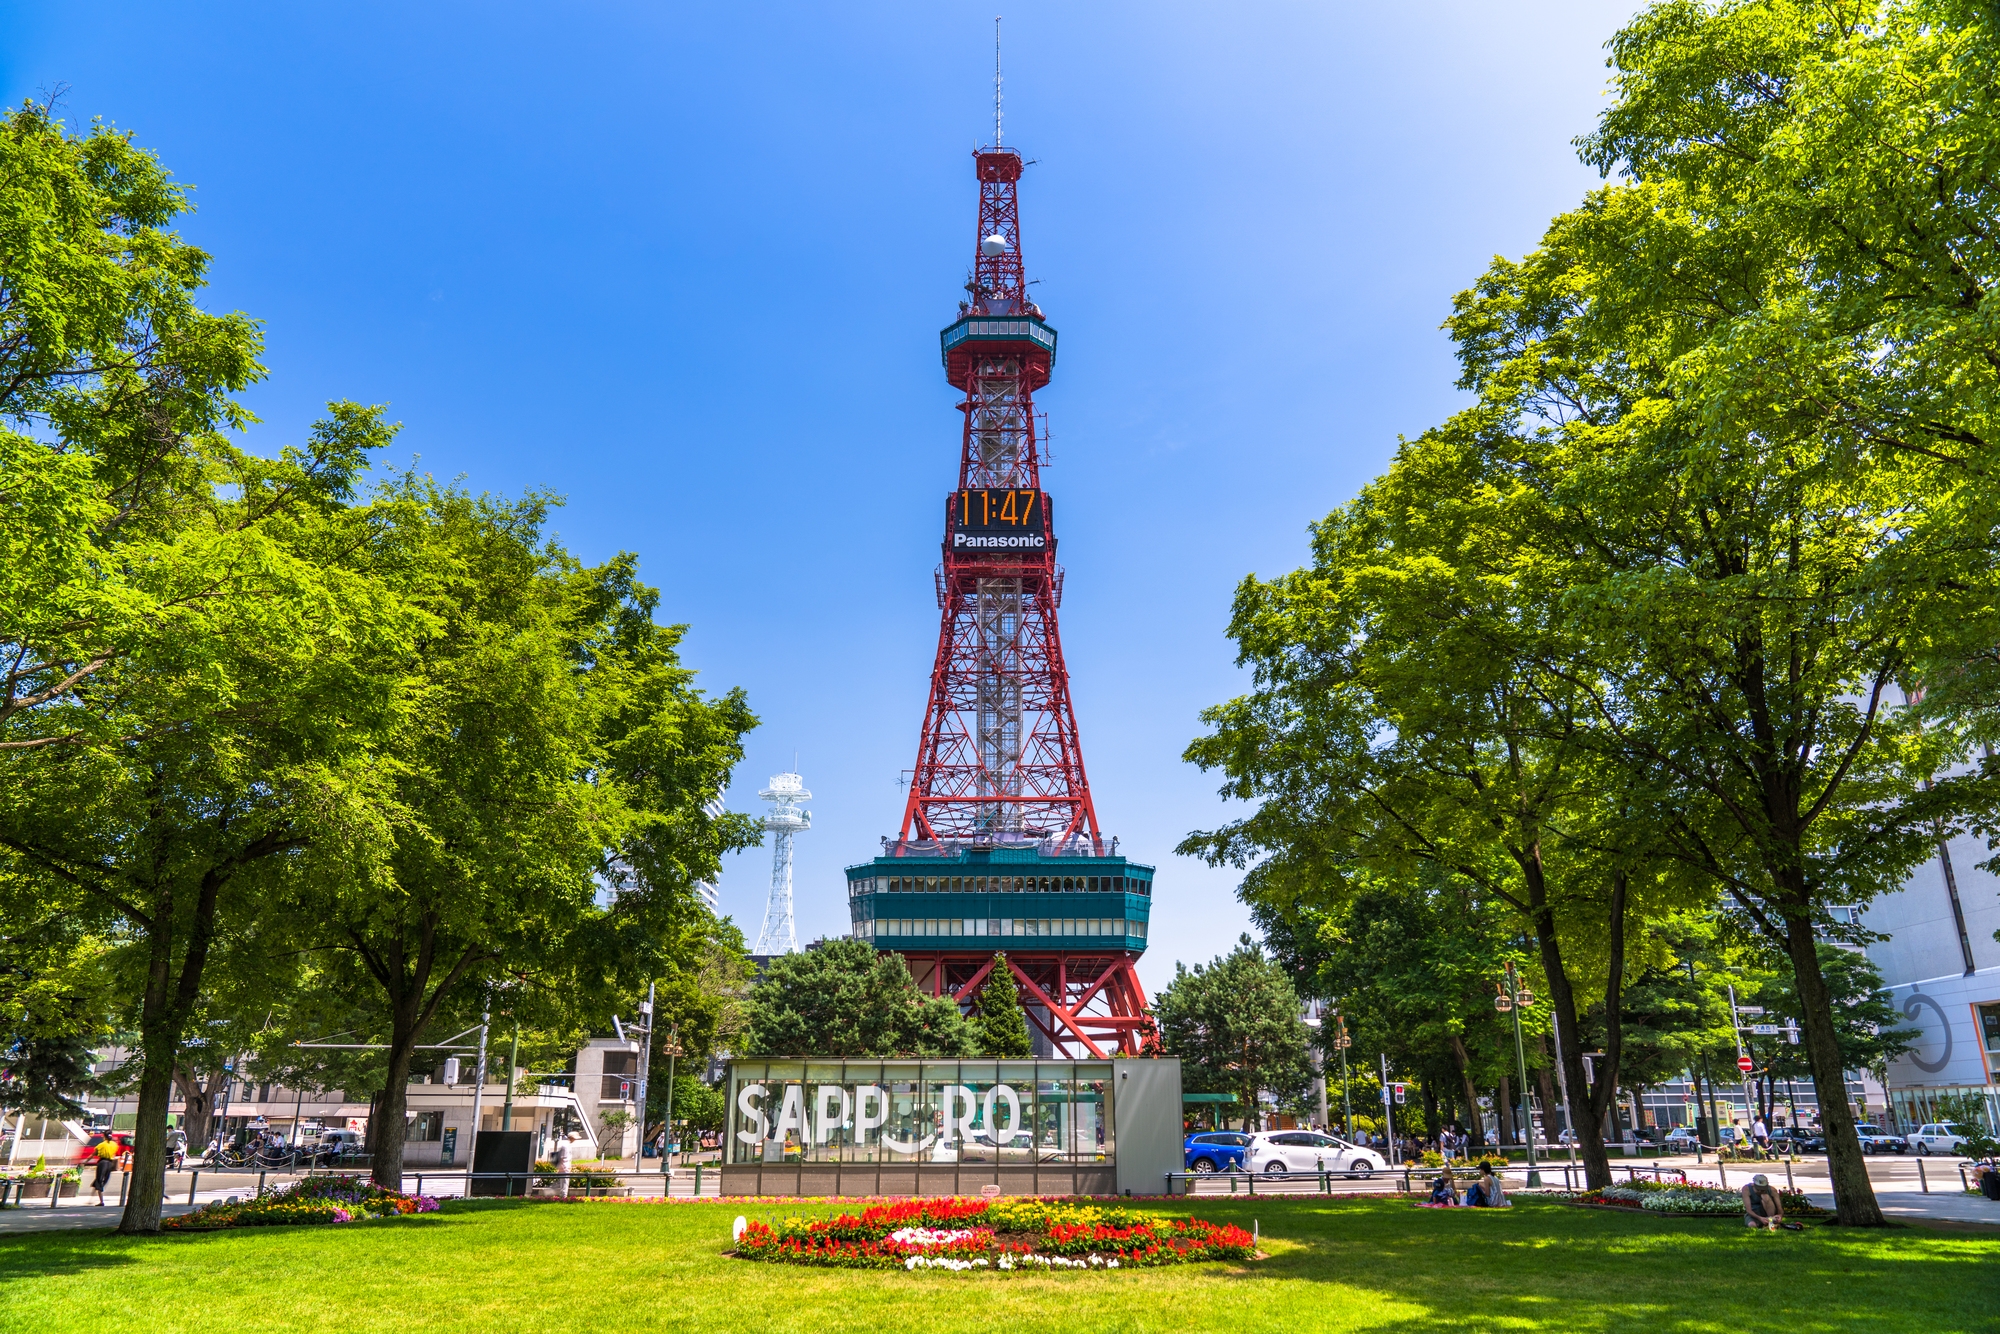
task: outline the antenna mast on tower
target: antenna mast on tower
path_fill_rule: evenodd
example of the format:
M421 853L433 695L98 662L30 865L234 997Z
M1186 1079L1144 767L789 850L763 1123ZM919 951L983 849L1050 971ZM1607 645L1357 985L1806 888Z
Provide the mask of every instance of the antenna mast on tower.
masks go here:
M759 792L760 798L774 803L764 822L773 835L773 868L769 898L755 953L761 955L778 955L798 952L793 906L793 836L810 828L811 815L798 804L811 798L799 774L790 772L772 776L769 787Z
M996 16L995 23L995 128L994 145L996 149L1002 145L1003 101L1002 93L1003 85L1001 62L1001 16Z

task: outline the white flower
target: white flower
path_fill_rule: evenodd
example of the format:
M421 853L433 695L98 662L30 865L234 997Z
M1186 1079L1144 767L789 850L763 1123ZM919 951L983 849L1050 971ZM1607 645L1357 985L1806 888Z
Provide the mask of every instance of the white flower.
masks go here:
M973 1229L932 1230L919 1227L905 1227L891 1233L887 1239L898 1244L930 1247L948 1245L972 1239L976 1233Z

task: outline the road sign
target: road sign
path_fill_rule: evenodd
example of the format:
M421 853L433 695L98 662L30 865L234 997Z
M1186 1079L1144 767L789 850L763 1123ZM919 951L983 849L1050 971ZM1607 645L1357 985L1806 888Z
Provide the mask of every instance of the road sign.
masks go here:
M1779 1025L1766 1023L1750 1025L1750 1031L1755 1035L1775 1035L1783 1031Z
M1747 1074L1754 1068L1754 1061L1749 1055L1745 1055L1738 1058L1737 1065L1740 1071Z
M1381 1100L1387 1106L1391 1104L1393 1094L1390 1086L1384 1085L1381 1090Z
M1740 1015L1762 1016L1765 1012L1765 1007L1750 1005L1739 1005L1737 1009Z

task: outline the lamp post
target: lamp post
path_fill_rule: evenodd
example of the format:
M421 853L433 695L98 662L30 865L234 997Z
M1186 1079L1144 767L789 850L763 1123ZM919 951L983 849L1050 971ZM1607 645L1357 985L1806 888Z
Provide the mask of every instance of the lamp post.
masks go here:
M673 1150L675 1145L672 1112L675 1087L675 1063L682 1050L678 1040L678 1029L677 1024L670 1028L668 1039L663 1048L669 1059L669 1075L664 1117L665 1129L663 1160L663 1175L670 1175Z
M1352 1044L1351 1037L1347 1034L1342 1013L1337 1009L1334 1014L1335 1024L1334 1046L1340 1055L1344 1119L1344 1136L1351 1142L1353 1138L1352 1125L1351 1097L1349 1083L1347 1050Z
M1522 1118L1528 1154L1527 1185L1537 1189L1541 1183L1535 1151L1531 1104L1529 1100L1523 1040L1520 1019L1520 1009L1534 1003L1533 994L1520 986L1513 962L1506 962L1506 990L1496 998L1496 1008L1504 1012L1511 1012L1517 1049Z

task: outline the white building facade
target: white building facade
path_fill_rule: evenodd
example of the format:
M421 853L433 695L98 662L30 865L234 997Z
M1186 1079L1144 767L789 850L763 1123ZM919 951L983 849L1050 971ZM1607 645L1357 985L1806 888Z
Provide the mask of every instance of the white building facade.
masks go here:
M1887 1096L1896 1126L1905 1130L1935 1119L1935 1102L1939 1095L1976 1092L1986 1096L1989 1121L2000 1125L2000 940L2000 878L1976 865L1993 854L1978 837L1952 838L1896 891L1879 898L1861 914L1861 924L1888 937L1866 947L1904 1023L1922 1032L1914 1050L1889 1063Z

